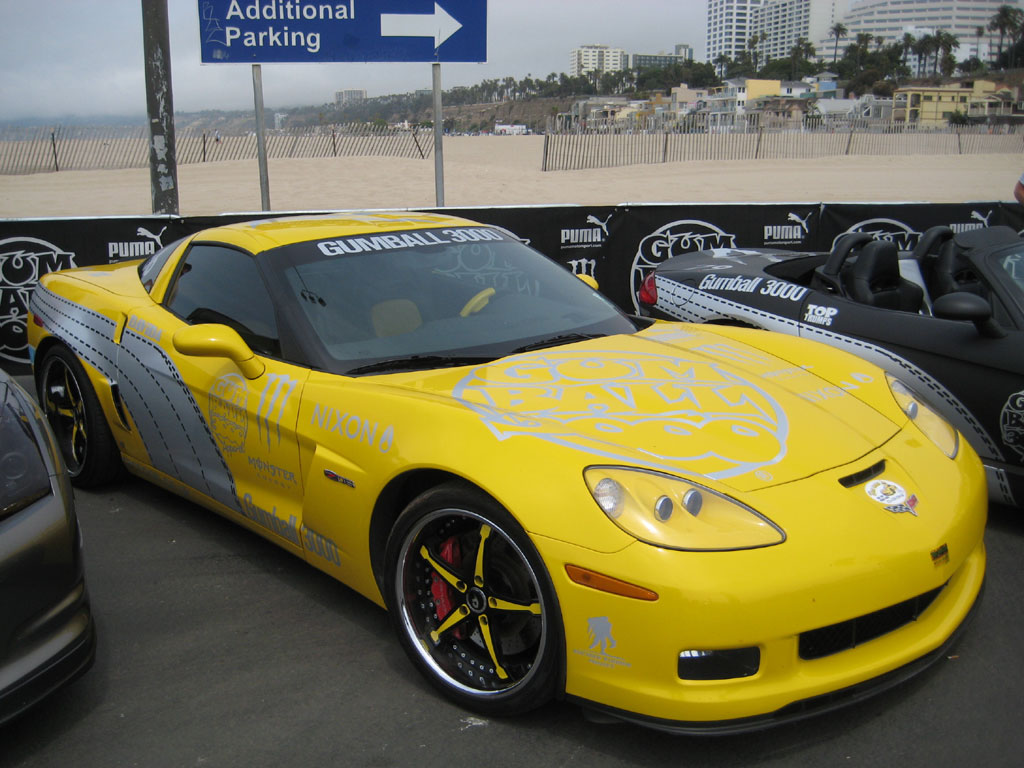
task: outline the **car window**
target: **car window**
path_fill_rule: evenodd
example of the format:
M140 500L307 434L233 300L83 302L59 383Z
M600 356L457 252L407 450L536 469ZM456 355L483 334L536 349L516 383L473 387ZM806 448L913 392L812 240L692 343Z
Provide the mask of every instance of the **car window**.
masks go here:
M272 302L255 261L248 253L222 246L207 244L194 244L182 260L178 273L169 291L166 305L167 309L190 324L211 323L222 323L236 330L254 352L280 357L280 340Z
M325 357L324 367L342 374L374 362L412 356L504 356L530 344L541 344L570 335L604 335L635 332L636 326L616 306L557 264L504 232L486 226L374 234L308 242L287 246L259 256L276 291L282 291L281 301L302 310L296 314L306 323L306 335L316 340Z
M163 268L171 254L176 250L185 238L181 238L159 249L139 265L139 277L147 292L151 292L157 277Z

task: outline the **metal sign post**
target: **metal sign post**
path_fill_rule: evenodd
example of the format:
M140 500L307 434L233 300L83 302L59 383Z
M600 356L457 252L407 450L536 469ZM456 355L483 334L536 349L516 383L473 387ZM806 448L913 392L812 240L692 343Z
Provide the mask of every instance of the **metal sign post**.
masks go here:
M432 67L433 99L434 134L435 195L437 207L443 207L445 203L444 198L443 145L443 119L440 62L433 62Z
M143 37L147 101L150 135L149 153L152 208L152 213L179 214L179 203L177 184L176 150L173 115L167 4L165 0L142 0Z
M257 150L260 182L262 211L271 211L269 192L269 178L266 145L264 109L261 68L261 64L252 64L252 70L256 124Z
M310 62L431 62L433 66L435 142L435 180L437 204L443 206L443 155L441 150L443 130L439 66L441 62L486 62L487 0L338 0L329 4L303 0L264 2L256 0L198 0L202 64L252 63L257 105L257 137L263 147L262 86L257 87L259 63ZM264 209L268 211L265 146L261 155L261 181Z

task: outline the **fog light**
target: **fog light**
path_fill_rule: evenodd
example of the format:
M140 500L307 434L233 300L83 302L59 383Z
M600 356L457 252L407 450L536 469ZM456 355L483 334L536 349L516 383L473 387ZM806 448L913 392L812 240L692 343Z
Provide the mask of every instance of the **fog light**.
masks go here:
M722 680L754 676L759 671L760 659L760 649L756 647L743 648L720 650L705 650L691 649L680 652L678 660L678 678L686 680Z
M667 496L661 496L655 504L655 515L658 520L662 522L667 522L672 516L674 509L673 501Z

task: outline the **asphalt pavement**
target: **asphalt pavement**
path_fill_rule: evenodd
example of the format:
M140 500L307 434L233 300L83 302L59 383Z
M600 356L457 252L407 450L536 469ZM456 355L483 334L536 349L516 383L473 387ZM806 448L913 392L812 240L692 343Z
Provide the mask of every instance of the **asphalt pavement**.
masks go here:
M1024 753L1024 728L1020 724L1024 692L1024 510L993 508L986 537L989 555L987 588L973 621L954 650L922 676L859 705L764 732L731 737L679 737L624 724L592 723L576 705L556 702L526 716L508 720L481 718L451 705L430 689L403 655L382 609L266 541L199 507L134 478L106 489L75 494L84 534L86 575L98 624L98 659L86 675L0 731L0 766L55 766L81 768L201 766L415 766L419 768L463 766L791 766L1018 766Z

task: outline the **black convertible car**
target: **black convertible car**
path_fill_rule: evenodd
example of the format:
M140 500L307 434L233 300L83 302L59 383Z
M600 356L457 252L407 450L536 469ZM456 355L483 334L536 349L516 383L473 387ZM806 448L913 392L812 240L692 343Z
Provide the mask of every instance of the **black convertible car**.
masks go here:
M948 227L934 227L925 232L914 252L899 252L893 243L860 232L840 237L831 252L813 253L763 249L719 249L699 251L665 261L645 278L638 295L641 313L658 318L745 325L815 339L847 349L899 376L931 401L973 445L985 463L992 502L1024 505L1024 241L1012 228L1000 226L954 234ZM808 392L806 398L823 400L844 394L838 387L836 392ZM852 376L847 388L855 388L858 382Z

